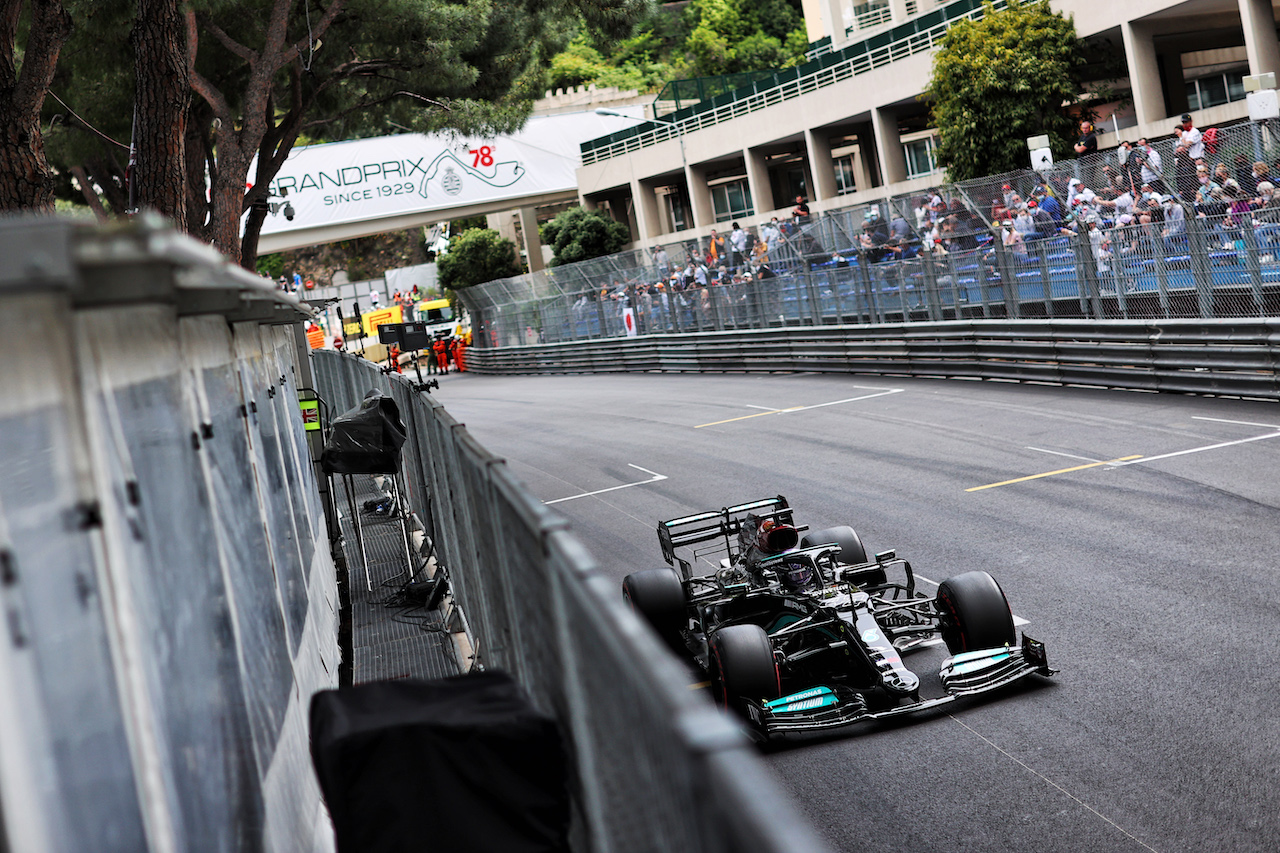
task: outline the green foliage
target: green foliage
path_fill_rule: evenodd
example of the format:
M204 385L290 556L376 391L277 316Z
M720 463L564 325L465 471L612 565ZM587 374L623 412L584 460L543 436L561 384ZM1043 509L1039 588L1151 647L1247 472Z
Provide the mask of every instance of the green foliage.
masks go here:
M1084 54L1072 21L1054 13L1046 0L1035 2L1009 1L1007 10L997 11L987 1L983 19L959 22L948 30L934 59L932 82L922 97L931 101L932 120L939 131L938 159L953 182L1028 167L1027 137L1048 133L1055 156L1070 156L1076 122L1064 107L1076 104L1083 89Z
M626 225L612 220L600 212L587 210L581 207L573 207L562 212L540 228L541 241L553 248L552 265L566 264L619 252L630 240L630 232Z
M256 262L256 269L259 274L267 277L273 280L277 280L284 274L285 264L284 254L276 253L257 257Z
M545 79L548 90L588 84L654 92L673 79L788 67L801 63L808 44L799 0L760 0L749 4L734 0L695 0L686 7L661 5L637 22L633 35L620 41L605 41L585 32L576 32L573 41L560 53L554 56Z
M437 259L439 282L443 287L453 289L463 288L486 282L518 275L524 270L518 260L514 242L502 238L496 231L485 228L472 228L451 239L449 252Z
M685 55L696 76L707 76L793 66L802 62L807 40L799 7L785 0L765 0L755 3L742 3L737 0L693 0L687 12L695 22L685 45Z

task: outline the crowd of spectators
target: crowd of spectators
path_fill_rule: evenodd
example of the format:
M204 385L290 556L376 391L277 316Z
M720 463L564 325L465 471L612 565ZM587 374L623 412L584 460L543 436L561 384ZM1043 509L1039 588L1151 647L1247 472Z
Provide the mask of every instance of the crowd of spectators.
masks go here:
M869 264L878 281L889 281L898 262L921 256L969 255L985 260L987 268L998 275L995 255L1001 246L1015 263L1035 261L1045 240L1061 251L1071 237L1085 236L1098 273L1118 274L1126 257L1143 258L1185 256L1191 251L1188 223L1198 220L1209 251L1242 251L1246 228L1254 228L1264 264L1279 254L1265 247L1280 241L1280 197L1271 174L1280 174L1280 158L1271 164L1235 151L1215 160L1217 132L1196 129L1190 115L1184 115L1173 130L1172 149L1161 141L1164 155L1146 138L1121 142L1116 150L1098 156L1098 133L1090 122L1082 122L1075 150L1081 159L1072 167L1027 174L990 192L930 190L906 204L901 199L864 209L859 233L841 232L842 249L825 249L817 229L804 196L798 196L789 218L773 218L752 232L734 221L726 234L713 230L704 245L692 242L682 247L682 257L673 260L666 246L654 246L650 265L633 279L615 280L595 293L582 293L574 307L575 316L603 315L609 334L642 333L653 323L670 328L672 315L686 314L689 327L704 327L713 311L755 311L744 285L801 269Z

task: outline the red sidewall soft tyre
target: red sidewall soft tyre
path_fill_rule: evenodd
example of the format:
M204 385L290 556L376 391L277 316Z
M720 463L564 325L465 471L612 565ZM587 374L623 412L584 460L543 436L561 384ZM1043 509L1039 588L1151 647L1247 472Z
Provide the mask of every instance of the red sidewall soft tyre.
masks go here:
M731 708L739 706L742 699L762 700L778 698L781 694L780 677L768 635L762 627L751 623L722 627L712 635L709 645L711 660L713 685L717 700L723 707Z
M971 571L948 579L940 584L935 604L940 620L940 632L951 654L1016 644L1016 634L1011 611L1004 593L993 577L985 571Z

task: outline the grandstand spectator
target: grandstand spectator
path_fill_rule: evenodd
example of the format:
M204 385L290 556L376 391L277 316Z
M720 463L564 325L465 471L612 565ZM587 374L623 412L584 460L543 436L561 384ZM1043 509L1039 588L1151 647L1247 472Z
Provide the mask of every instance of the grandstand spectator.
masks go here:
M663 246L660 244L653 248L653 259L657 272L659 278L665 279L669 277L671 270L671 264L668 254Z
M1144 137L1139 139L1135 150L1141 150L1141 182L1150 185L1153 191L1161 195L1168 194L1168 189L1162 178L1162 170L1163 166L1161 158L1157 151L1151 146L1148 140Z
M890 243L890 235L887 228L879 216L878 211L873 208L866 212L863 224L863 232L860 236L859 242L860 248L864 250L869 262L876 263L888 256L885 247Z
M932 224L930 215L929 204L929 200L925 195L917 198L913 211L916 222L916 230L922 232L926 230L928 226Z
M1086 120L1080 122L1080 137L1074 147L1074 149L1078 156L1084 156L1097 153L1098 148L1097 135L1091 122Z
M729 266L735 273L746 264L747 255L748 233L741 228L739 223L734 221L728 240L730 249Z
M1175 183L1178 194L1185 203L1193 203L1199 187L1197 176L1197 166L1188 147L1181 139L1181 125L1174 127L1179 140L1174 149L1175 167Z
M1196 175L1198 186L1194 199L1195 207L1200 216L1214 216L1226 209L1221 203L1221 186L1215 182L1206 166L1196 166Z
M1015 229L1011 220L1006 219L1001 222L1001 237L1002 245L1016 254L1025 258L1028 253L1022 234Z
M759 268L765 266L769 263L769 253L767 241L760 239L754 242L752 249L750 266L753 273L758 273Z
M726 258L726 251L724 238L718 234L716 230L712 229L710 233L709 241L709 245L705 260L708 266L714 266Z
M1027 204L1028 209L1033 221L1034 229L1031 239L1042 239L1053 236L1057 233L1057 225L1052 216L1039 205L1036 199L1032 198Z
M804 196L798 194L795 199L796 204L791 213L796 226L802 226L808 223L810 218L810 211Z
M1020 233L1024 240L1029 238L1034 239L1036 228L1035 222L1028 208L1024 203L1017 207L1015 216L1013 220L1014 228Z
M777 217L775 216L767 223L760 228L760 235L766 247L767 253L772 256L776 254L777 246L783 239Z
M1226 164L1220 162L1215 166L1213 174L1213 181L1225 190L1228 194L1232 195L1243 186L1234 178L1231 175ZM1256 189L1256 182L1252 182L1252 189Z
M1125 186L1134 192L1141 184L1141 162L1143 154L1134 143L1126 140L1121 142L1116 150L1120 164L1120 168Z
M890 222L889 229L891 238L901 241L904 244L910 241L911 237L911 227L901 213L895 210L892 218Z
M1044 186L1037 186L1033 191L1033 197L1037 202L1039 207L1048 214L1054 221L1055 225L1061 222L1063 215L1062 207L1056 198L1048 192Z
M1181 117L1181 123L1175 128L1178 134L1179 146L1186 148L1188 154L1193 161L1203 158L1205 153L1201 131L1194 126L1191 115L1184 113Z
M1256 195L1258 185L1263 182L1271 182L1270 173L1270 167L1263 161L1257 161L1252 164L1250 171L1250 181L1246 183L1242 181L1241 185L1247 192Z

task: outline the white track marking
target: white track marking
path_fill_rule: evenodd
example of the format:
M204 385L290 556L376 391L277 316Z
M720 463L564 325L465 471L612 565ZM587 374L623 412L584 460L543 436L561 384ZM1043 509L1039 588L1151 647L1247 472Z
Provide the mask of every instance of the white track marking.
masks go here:
M1159 853L1154 848L1144 842L1064 788L1010 753L988 738L977 731L954 715L947 715L951 720L1004 756L1061 793L1098 818L1110 825L1137 844L1152 853Z
M904 392L903 387L885 390L879 390L875 393L812 405L791 407L778 409L758 406L748 404L747 407L764 409L756 413L697 425L693 428L701 428L750 419L772 414L786 414L870 399L882 396Z
M1145 463L1170 458L1257 441L1280 437L1280 431L1253 437L1208 445L1156 456L1143 457L1139 459L1117 462L1117 466Z
M547 505L551 505L562 502L632 487L669 479L666 475L658 474L635 464L627 463L631 467L651 475L650 479L616 486L543 502Z
M1254 426L1262 427L1271 429L1280 430L1280 425L1240 421L1216 418L1197 416L1193 416L1193 420L1199 420L1239 425Z
M1063 452L1055 451L1026 445L1025 449L1033 451L1048 453L1049 454L1089 462L1099 462L1103 461L1094 458L1070 454Z
M1027 624L1030 624L1030 621L1022 617L1012 614L1015 627L1020 627ZM933 580L925 577L915 572L914 576L917 581L922 581L931 584L935 586L939 586L939 582Z

